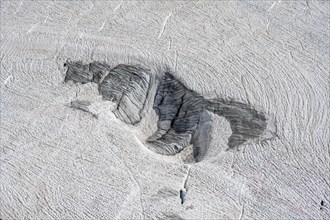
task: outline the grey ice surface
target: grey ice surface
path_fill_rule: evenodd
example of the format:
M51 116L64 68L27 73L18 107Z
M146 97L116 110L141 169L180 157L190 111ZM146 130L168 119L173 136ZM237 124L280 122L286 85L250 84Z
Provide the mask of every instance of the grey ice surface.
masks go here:
M326 219L330 216L329 185L330 156L329 149L329 61L329 1L13 1L1 0L0 5L0 115L0 219L253 219ZM207 100L224 99L246 104L252 108L276 119L277 139L248 142L241 145L239 150L228 150L228 140L232 134L231 125L225 117L208 111L202 113L205 123L200 123L192 140L208 152L198 163L186 163L194 147L190 145L174 156L161 155L147 149L143 141L157 131L158 116L153 107L158 85L151 83L139 124L124 123L114 112L118 103L104 99L97 88L107 72L119 64L123 64L150 68L150 82L158 81L157 74L169 68L181 83ZM84 74L87 83L64 82L68 60L85 62L81 65L95 63L92 74ZM181 205L180 190L185 191L184 202ZM200 141L207 136L208 143Z

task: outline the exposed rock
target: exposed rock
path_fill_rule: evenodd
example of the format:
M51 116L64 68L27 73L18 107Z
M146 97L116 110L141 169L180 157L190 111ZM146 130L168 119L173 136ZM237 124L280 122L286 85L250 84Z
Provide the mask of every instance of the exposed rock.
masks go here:
M210 139L210 118L207 111L209 111L224 117L229 121L231 127L232 133L228 141L229 148L234 148L246 142L247 140L259 138L267 126L266 118L264 114L251 108L246 104L238 102L219 99L208 100L185 86L170 73L166 72L162 79L160 80L154 101L153 107L158 117L158 129L152 136L147 139L147 144L148 148L159 154L168 155L175 155L189 145L193 144L193 156L196 162L200 161L205 155L207 151ZM117 104L113 112L117 117L126 123L133 125L141 121L141 112L144 108L150 87L150 75L148 70L144 68L135 66L120 64L110 70L110 66L104 63L98 62L94 62L90 64L84 64L81 62L69 62L65 81L71 80L82 83L93 82L98 83L99 87L99 91L103 98ZM72 103L79 109L86 110L78 103Z
M149 147L155 152L166 155L174 155L190 144L192 136L195 132L200 121L201 113L205 110L206 104L204 98L196 93L188 89L172 75L170 73L166 73L159 85L155 99L154 108L159 118L158 125L158 130L146 141L153 144Z
M66 82L70 80L74 82L81 83L85 83L92 82L93 80L93 71L92 73L89 69L90 65L88 64L83 64L83 62L79 61L75 62L67 62L63 65L66 66L67 66L67 70L65 79L63 80Z
M209 139L208 134L210 130L208 124L209 120L205 111L207 110L224 117L228 120L231 126L232 134L228 141L229 148L234 148L244 143L248 140L258 138L263 132L267 125L266 119L264 114L252 109L246 104L233 101L220 100L206 100L200 95L188 89L171 74L166 73L160 83L155 97L154 108L159 117L158 130L146 141L153 144L148 146L151 150L164 155L175 155L190 144L193 144L193 152L195 160L199 161L203 158L207 151L208 145L202 143L208 143Z
M80 61L74 62L67 61L64 65L68 67L67 68L66 76L64 81L66 82L70 80L75 82L85 84L83 83L93 82L98 83L107 75L110 70L110 66L105 63L99 62L93 62L89 64L84 64Z
M141 120L141 112L144 107L149 88L150 78L149 71L143 68L129 65L118 65L110 70L110 66L104 63L98 62L93 62L89 64L84 64L80 61L76 62L68 62L65 64L68 68L66 73L65 82L71 80L75 82L82 83L94 82L99 84L99 91L104 99L115 102L117 105L113 113L119 118L125 122L133 125L137 123Z
M93 75L93 82L98 83L102 82L102 81L107 74L108 74L110 70L110 66L105 63L97 62L91 62L89 66L89 70Z
M103 98L117 103L117 106L114 112L116 116L122 120L127 123L134 124L138 123L141 119L141 111L143 110L149 89L150 77L148 70L143 68L121 64L112 69L109 73L104 79L101 83L99 87L99 91Z
M226 118L230 124L232 134L229 138L228 143L229 148L233 148L238 146L250 139L255 139L261 136L267 125L266 116L262 113L250 108L247 104L242 103L233 101L221 100L209 100L207 103L207 110L208 110Z
M88 107L90 104L91 106L91 102L87 100L74 100L72 101L71 102L71 103L70 107L74 108L87 112L89 112Z

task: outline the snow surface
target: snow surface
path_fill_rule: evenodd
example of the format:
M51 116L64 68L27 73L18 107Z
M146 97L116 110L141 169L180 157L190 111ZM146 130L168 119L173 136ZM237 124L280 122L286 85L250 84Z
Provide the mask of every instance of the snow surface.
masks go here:
M329 82L329 23L330 1L176 1L9 1L1 0L1 78L1 134L0 219L71 219L94 218L117 219L325 219L330 217ZM184 154L173 156L162 156L148 150L143 143L156 127L147 120L157 121L152 108L147 113L151 115L135 126L125 124L112 113L113 103L102 100L95 85L64 83L65 72L63 64L68 60L105 61L110 65L127 64L138 64L149 68L154 75L169 67L187 87L208 98L228 98L249 104L273 117L277 128L277 138L258 143L249 143L236 150L226 151L228 138L231 134L229 124L224 118L212 114L212 130L208 153L201 162L186 164ZM70 103L78 99L90 101L93 114L70 107Z

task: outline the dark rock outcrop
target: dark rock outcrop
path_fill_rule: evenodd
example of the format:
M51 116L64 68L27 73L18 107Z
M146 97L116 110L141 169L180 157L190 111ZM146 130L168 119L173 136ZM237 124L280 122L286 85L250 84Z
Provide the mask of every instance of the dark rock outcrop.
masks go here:
M144 108L144 107L149 89L150 79L150 75L147 69L145 69L138 67L126 65L118 65L110 71L104 79L99 85L99 91L103 98L114 102L117 104L116 108L114 112L116 116L122 120L127 123L134 124L138 123L141 119L141 112Z
M65 66L67 66L67 70L65 79L64 81L66 82L70 80L75 82L84 84L85 83L93 82L98 83L110 70L110 66L105 63L99 62L93 62L89 64L84 64L80 61L76 62L69 62L65 63Z
M205 155L207 151L209 140L210 118L206 112L211 112L217 114L225 118L230 124L232 133L228 141L229 148L234 148L242 144L251 139L258 139L267 127L267 121L265 115L261 112L256 111L246 104L234 101L219 99L208 100L185 86L170 73L166 72L159 82L156 94L154 101L153 108L158 116L157 130L152 136L147 139L147 147L153 151L165 155L175 155L189 145L193 144L193 155L196 161L200 161ZM71 80L75 82L82 83L94 82L98 84L99 92L104 99L112 101L116 103L116 107L113 111L116 116L123 121L129 124L135 124L141 121L142 116L141 113L145 106L146 101L150 89L151 81L150 73L147 69L135 66L121 64L111 69L109 65L99 62L95 62L88 64L84 64L81 62L67 62L68 68L66 74L65 81Z
M150 79L150 75L147 69L129 65L118 65L112 69L107 64L99 62L93 62L89 64L84 64L81 62L66 62L67 70L65 80L65 82L70 80L79 83L86 83L93 82L98 84L99 92L105 100L116 102L116 106L114 113L118 118L125 122L133 125L137 123L141 120L141 111L143 110L149 89Z
M175 155L191 143L193 147L194 158L198 161L202 159L206 152L205 146L201 146L200 143L207 142L207 136L200 135L201 131L197 129L204 129L199 125L206 122L204 111L210 111L226 118L230 124L232 133L228 141L229 148L233 148L238 146L250 139L258 138L266 128L267 125L265 115L250 108L247 104L231 101L219 100L208 100L195 92L188 89L172 75L170 73L166 73L160 83L155 97L154 108L159 118L158 125L158 130L146 141L153 144L149 148L158 153L166 155Z
M146 141L153 144L149 148L158 153L166 155L174 155L182 150L191 143L191 140L200 122L202 112L206 110L206 103L203 97L188 89L172 75L170 73L166 73L160 83L155 97L154 106L153 106L158 116L158 130Z

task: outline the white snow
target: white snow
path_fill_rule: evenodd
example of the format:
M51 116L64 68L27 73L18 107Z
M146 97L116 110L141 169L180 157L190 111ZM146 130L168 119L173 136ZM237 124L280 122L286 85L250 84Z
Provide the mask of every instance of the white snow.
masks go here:
M1 0L1 43L0 47L1 77L1 130L0 219L80 219L84 218L125 219L324 219L330 217L329 94L329 19L330 1L131 1L57 1L52 4L48 1L11 1ZM139 64L151 69L154 75L167 66L176 70L176 76L189 88L209 98L224 97L247 103L273 117L276 122L278 138L260 143L250 143L235 151L226 151L230 128L228 123L221 117L214 115L209 153L203 161L191 165L183 163L180 155L169 157L155 154L142 145L152 129L145 127L146 121L135 127L124 123L115 117L111 110L111 104L102 102L95 86L87 85L64 84L64 63L68 60L105 61L113 66L119 64ZM99 115L96 119L92 114L69 107L70 102L80 97L93 101L92 112ZM179 193L185 187L185 201L182 206ZM147 113L156 117L150 108ZM190 174L184 187L188 169Z

